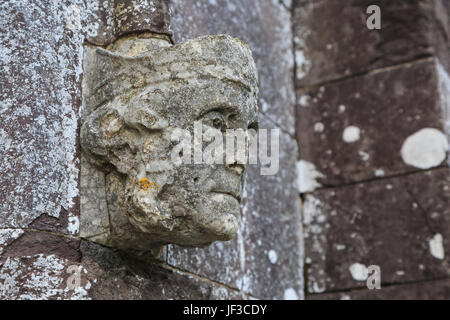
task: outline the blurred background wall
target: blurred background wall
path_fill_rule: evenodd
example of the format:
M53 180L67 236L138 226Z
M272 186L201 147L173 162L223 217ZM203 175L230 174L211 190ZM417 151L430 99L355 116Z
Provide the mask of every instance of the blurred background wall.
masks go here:
M447 146L449 95L449 26L450 7L448 1L433 0L357 1L308 1L300 0L295 2L293 13L296 66L296 135L300 150L298 163L304 223L306 297L313 299L361 299L370 298L393 299L438 299L449 298L449 219L450 181L447 159ZM366 8L374 3L381 8L381 30L368 30ZM368 290L366 285L367 269L372 265L380 267L381 290Z

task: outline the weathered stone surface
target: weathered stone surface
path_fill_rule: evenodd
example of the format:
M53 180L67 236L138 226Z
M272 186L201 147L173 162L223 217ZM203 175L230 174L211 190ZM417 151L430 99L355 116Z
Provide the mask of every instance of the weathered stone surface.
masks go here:
M242 287L243 266L241 264L241 256L244 251L242 244L242 232L239 230L236 236L233 240L225 242L216 242L205 248L185 248L174 245L168 246L168 250L167 263L172 266L218 282L240 290ZM241 223L240 229L244 228Z
M4 263L0 266L0 299L5 300L37 300L60 299L88 299L86 289L90 288L90 282L83 282L74 290L70 290L67 283L71 274L66 272L70 265L84 273L85 271L78 263L52 254L44 254L42 253L31 256L22 256L8 257Z
M297 137L300 148L301 169L300 176L302 181L300 187L301 192L307 192L321 186L338 185L381 177L402 174L445 164L447 148L442 119L442 104L449 98L444 94L439 94L435 59L428 59L400 67L372 73L325 86L298 95L297 116Z
M87 29L86 40L92 44L102 46L112 43L120 37L126 34L144 32L151 32L170 35L171 34L169 29L170 19L168 7L168 0L155 0L151 1L131 0L107 0L105 1L88 1L86 4L86 10L79 4L69 7L71 14L71 23L76 26L78 25L82 27L90 24L96 27Z
M169 247L168 263L172 265L242 290L246 294L265 299L301 299L303 295L302 277L301 234L301 223L299 217L299 205L296 187L295 161L297 154L296 142L288 134L281 132L279 146L279 172L274 175L261 176L260 165L249 165L247 178L243 194L243 204L241 208L242 227L234 240L227 243L217 243L207 249L184 249L173 246ZM278 129L268 118L260 114L260 129Z
M450 300L450 280L446 279L442 279L440 280L430 281L408 284L387 286L383 287L379 290L371 290L365 289L355 290L339 293L335 293L312 295L308 296L307 300Z
M261 175L258 167L250 165L242 210L244 222L243 237L243 243L245 255L240 258L244 260L244 274L242 284L243 290L256 297L267 299L303 299L303 276L302 235L299 204L296 180L295 160L297 156L297 145L295 140L285 133L281 131L279 146L279 171L274 175ZM261 118L262 128L281 129L265 119Z
M244 41L249 45L254 57L258 71L260 92L259 99L260 112L267 116L281 128L294 135L294 108L295 100L292 75L293 70L292 37L290 21L290 13L280 2L268 0L255 1L239 0L218 0L214 1L202 0L175 0L170 3L171 13L171 30L173 34L173 39L176 43L203 35L214 34L228 34Z
M438 26L435 22L435 13L431 8L431 0L399 0L395 1L385 0L375 2L368 0L356 0L352 1L344 0L329 1L323 0L300 0L295 2L294 17L294 36L296 63L296 88L325 82L383 67L405 62L433 54L433 35ZM366 10L368 5L377 4L381 10L381 30L369 30L366 26L367 15Z
M82 155L81 160L80 185L80 237L87 238L98 236L102 236L110 232L110 224L109 209L106 197L105 173L92 166Z
M426 218L426 226L428 230L433 236L430 243L434 247L432 254L443 262L447 267L450 260L450 206L450 172L449 167L437 170L433 170L420 174L411 175L404 183L406 188L411 196L417 203Z
M432 0L430 5L429 10L428 16L434 21L434 28L432 28L432 44L435 55L441 62L444 67L448 72L450 69L450 17L450 3L445 0Z
M20 235L17 237L5 247L0 255L0 263L4 262L9 257L32 256L38 255L45 252L48 255L55 255L71 261L80 261L81 257L81 253L79 252L80 240L78 239L70 238L63 235L58 235L45 232L35 231L29 231L27 230L18 234Z
M15 229L0 230L0 248L8 232L7 245L0 249L0 299L26 299L72 299L86 298L85 291L80 289L71 292L67 289L66 282L71 273L66 273L66 268L71 265L79 265L81 258L81 254L79 250L80 240L66 235L59 235L46 232Z
M34 253L33 249L24 252L24 242L18 244L19 252L3 257L0 267L0 299L7 299L110 299L243 299L239 292L184 274L179 271L137 260L133 257L87 242L81 243L82 261L78 250L78 255L69 255L58 249L49 248L44 255L42 247ZM42 239L47 236L43 233L40 238L33 235L34 239ZM44 243L52 245L52 240L48 239Z
M93 221L98 219L113 222L104 229L112 228L110 236L90 238L105 245L127 249L146 250L169 243L195 247L208 245L214 241L231 239L237 231L241 191L246 162L237 160L230 163L228 157L238 152L248 153L246 145L228 146L229 136L239 129L244 140L246 130L258 126L257 96L258 92L256 68L249 48L239 40L226 35L200 37L175 46L161 45L148 52L145 44L153 39L134 38L113 47L114 51L98 48L93 64L84 67L93 70L89 93L85 100L91 113L86 116L81 128L80 141L86 159L107 173L105 191L97 197L82 198L83 206L92 213L81 216L92 221L82 221L82 226L93 227ZM208 163L206 150L218 142L221 146L213 151L221 153ZM117 214L109 220L100 215L110 207L118 207ZM92 207L84 203L93 200ZM93 183L98 190L100 182ZM100 212L95 218L96 206ZM93 188L83 182L82 186Z
M23 250L27 240L18 241L15 251L11 250L11 254L3 256L0 268L0 298L5 299L240 299L245 298L236 291L231 290L225 287L201 280L178 271L136 260L132 257L87 242L82 244L81 250L83 255L82 262L79 250L76 255L67 254L68 250L61 250L62 246L53 247L57 244L46 234L38 232L29 237L35 239L40 244L33 244L31 248ZM71 287L74 274L79 276L79 286ZM38 245L50 245L46 253L42 255L43 249ZM68 243L73 240L68 239L62 241ZM60 241L65 238L57 236Z
M4 248L5 248L15 240L21 236L24 232L22 229L0 229L0 258Z
M381 284L386 284L410 282L435 279L448 276L448 236L449 171L445 168L388 179L319 191L306 195L303 207L303 214L305 233L305 250L308 293L320 293L328 291L337 291L366 286L364 272L369 265L378 265L381 269Z
M86 278L93 286L89 291L89 296L94 299L242 299L238 292L233 291L221 286L215 285L211 282L206 282L175 270L171 270L161 266L150 264L144 261L139 261L132 257L91 243L83 242L81 246L83 255L82 266L87 269Z
M70 2L52 1L41 5L29 3L25 1L5 1L0 4L1 53L0 67L3 75L0 80L1 95L0 112L0 171L2 172L0 180L0 228L26 227L41 215L46 214L50 217L58 218L62 209L66 210L68 219L77 220L77 205L78 188L77 183L78 165L76 139L77 135L77 115L80 103L80 91L82 52L82 30L71 30L65 26ZM75 229L65 229L64 233L78 233Z
M450 137L450 76L447 70L450 70L445 68L441 63L440 59L436 59L436 66L438 82L438 90L440 98L442 108L443 112L442 119L443 117L443 126L448 137ZM449 162L449 159L446 160Z

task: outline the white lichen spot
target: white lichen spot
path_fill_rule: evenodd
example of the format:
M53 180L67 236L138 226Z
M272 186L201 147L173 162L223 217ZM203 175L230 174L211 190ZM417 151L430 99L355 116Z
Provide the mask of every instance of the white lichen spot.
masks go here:
M385 173L383 169L376 169L375 172L375 176L378 177L382 177L386 174Z
M360 138L360 130L358 127L354 126L349 126L345 128L342 135L342 139L347 143L353 143L359 140Z
M427 169L438 166L445 160L448 149L448 142L444 133L437 129L433 128L423 128L408 137L404 142L401 149L401 155L404 162L411 166L422 169Z
M68 221L68 226L67 228L69 233L74 235L78 233L79 231L79 217L75 216L69 216Z
M307 107L308 106L311 99L310 96L306 95L301 95L298 100L298 104L303 107Z
M269 110L270 106L265 100L261 99L261 111L263 112L267 112Z
M323 123L319 122L318 122L316 123L315 123L314 127L314 131L319 133L323 132L325 127Z
M368 277L368 271L367 267L363 264L357 263L355 263L350 266L349 270L354 280L359 281L365 281Z
M346 106L344 105L340 105L339 108L339 113L344 113L346 110Z
M268 257L271 263L274 264L277 262L278 257L276 251L272 250L271 249L268 253Z
M314 282L312 286L312 292L317 293L323 293L325 290L325 286L321 286L319 283L315 282Z
M318 179L326 177L316 169L315 165L305 160L301 160L296 163L297 175L297 183L300 193L311 192L322 186L317 180Z
M444 259L445 255L443 243L443 239L442 235L438 233L439 234L435 234L433 238L429 241L429 246L431 255L436 258L441 260Z
M289 288L284 291L284 300L298 300L298 296L296 292L293 288Z
M343 244L337 244L335 245L336 249L336 250L341 251L346 249L346 246Z
M447 71L445 67L441 64L438 58L435 59L439 86L438 85L441 104L442 112L443 110L445 131L448 135L450 132L450 76Z
M311 68L311 61L305 57L305 55L304 50L295 50L296 75L297 79L299 80L304 78L309 72Z

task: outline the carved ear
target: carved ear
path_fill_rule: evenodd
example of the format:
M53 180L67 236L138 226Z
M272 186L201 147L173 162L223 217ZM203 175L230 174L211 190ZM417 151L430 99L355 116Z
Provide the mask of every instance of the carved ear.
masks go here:
M134 138L134 133L128 129L126 124L122 117L116 109L111 108L106 105L96 110L90 114L84 123L81 128L80 139L81 146L91 160L96 164L102 166L113 165L120 173L129 174L136 162L136 148L131 142Z

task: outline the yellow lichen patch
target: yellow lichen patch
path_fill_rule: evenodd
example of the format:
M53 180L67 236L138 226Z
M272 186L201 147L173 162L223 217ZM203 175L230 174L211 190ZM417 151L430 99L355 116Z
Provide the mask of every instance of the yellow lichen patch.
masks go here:
M138 191L146 191L155 190L159 188L159 187L156 182L149 181L146 177L139 179L137 183L138 187Z

